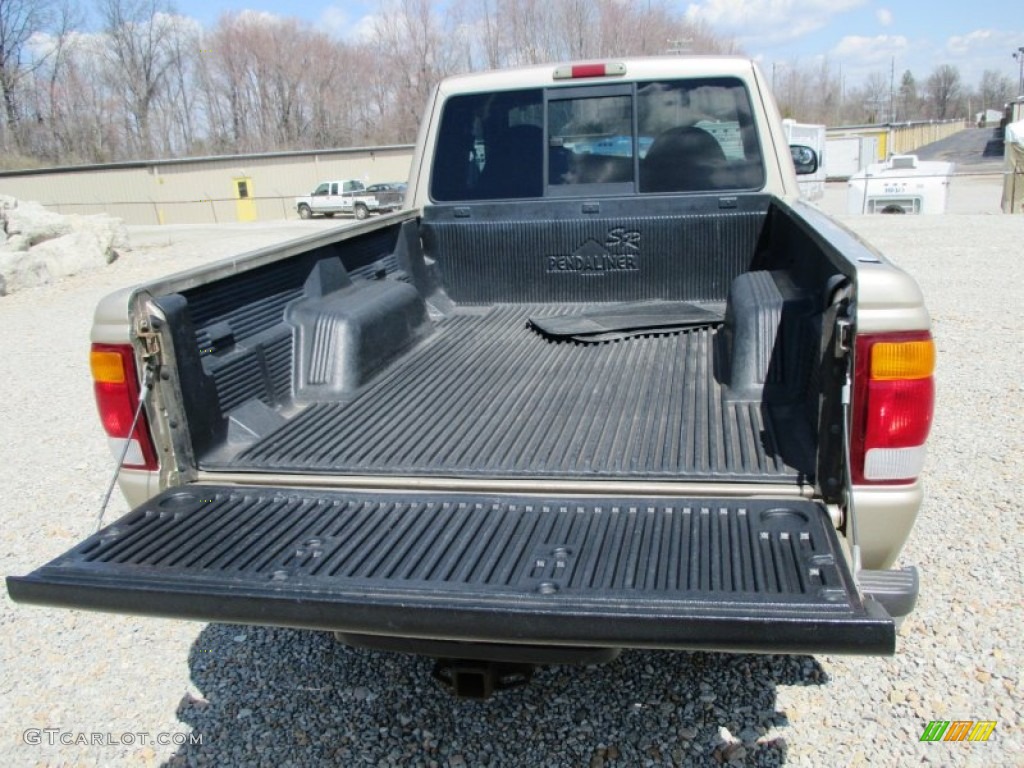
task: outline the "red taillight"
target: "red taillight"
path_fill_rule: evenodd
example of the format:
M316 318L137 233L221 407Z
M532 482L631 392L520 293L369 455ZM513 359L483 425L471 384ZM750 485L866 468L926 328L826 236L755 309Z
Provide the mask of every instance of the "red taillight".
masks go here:
M148 427L145 411L141 413L134 431L130 432L139 399L139 384L132 346L126 345L92 344L90 359L97 405L101 421L110 441L110 447L116 458L120 458L125 439L130 441L123 467L128 468L154 470L158 467L155 451Z
M925 444L929 433L934 405L934 380L930 378L906 381L869 381L867 395L867 420L865 428L865 444L871 447L886 448L898 448Z
M934 408L934 344L928 331L890 334L863 334L857 336L851 443L851 466L854 484L911 482L920 473L925 454L925 445L931 426Z

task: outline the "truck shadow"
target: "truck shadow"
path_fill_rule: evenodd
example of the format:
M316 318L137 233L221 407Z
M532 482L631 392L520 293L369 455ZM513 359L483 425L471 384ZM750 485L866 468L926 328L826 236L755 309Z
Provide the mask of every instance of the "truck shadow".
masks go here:
M986 142L982 157L1002 159L1005 151L1004 136L1004 126L1001 124L993 130L992 137Z
M263 764L274 765L560 765L571 766L636 765L651 761L675 765L777 765L786 762L786 739L764 735L772 728L789 724L785 714L775 709L778 685L823 685L829 677L813 657L628 651L612 663L596 667L551 667L539 670L530 686L501 691L488 701L453 699L431 676L432 661L407 655L350 649L323 632L212 624L201 631L188 656L192 681L200 695L185 694L177 709L178 720L191 727L194 743L182 745L166 766Z

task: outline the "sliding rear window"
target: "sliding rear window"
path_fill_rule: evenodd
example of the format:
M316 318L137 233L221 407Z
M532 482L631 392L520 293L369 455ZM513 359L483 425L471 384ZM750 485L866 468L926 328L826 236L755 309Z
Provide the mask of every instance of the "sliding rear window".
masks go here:
M431 180L431 197L438 202L556 197L757 190L764 186L765 172L748 93L740 80L731 77L579 86L456 96L445 102Z

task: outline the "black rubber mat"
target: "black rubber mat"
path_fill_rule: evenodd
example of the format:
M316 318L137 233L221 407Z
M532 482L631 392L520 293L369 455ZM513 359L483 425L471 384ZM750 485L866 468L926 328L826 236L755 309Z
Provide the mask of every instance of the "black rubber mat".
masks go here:
M550 341L526 325L529 317L558 311L558 307L505 306L463 313L445 320L432 338L382 373L351 401L315 403L233 459L203 462L203 468L269 471L513 477L627 477L772 481L806 479L813 466L812 429L797 416L767 410L761 402L730 402L714 374L714 330L709 328L595 344Z
M633 302L624 304L615 304L608 308L563 315L532 317L528 320L531 326L553 340L586 342L591 343L628 339L635 336L677 332L688 329L721 325L724 319L724 309L716 311L693 303L677 302Z

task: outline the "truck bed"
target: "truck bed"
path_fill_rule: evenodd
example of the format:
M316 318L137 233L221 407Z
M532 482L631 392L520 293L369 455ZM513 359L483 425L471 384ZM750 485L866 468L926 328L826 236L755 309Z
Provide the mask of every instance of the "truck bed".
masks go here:
M282 426L233 456L212 457L202 468L279 472L434 475L480 475L492 477L588 477L798 482L813 471L814 445L810 425L793 406L766 407L763 402L732 397L715 375L715 351L720 329L704 328L597 343L549 340L527 325L528 318L584 310L553 305L502 305L459 310L438 322L434 334L349 398L307 405Z
M292 257L156 297L174 351L192 459L201 471L352 476L523 479L589 479L813 485L819 461L821 330L830 286L842 278L827 254L801 230L789 212L765 196L744 201L740 209L722 213L715 198L699 201L703 208L680 213L661 200L655 216L638 217L635 201L602 202L602 216L583 216L574 202L531 221L532 209L507 205L499 221L474 221L475 209L436 206L426 218L354 230L338 241L303 250L297 243ZM571 318L601 308L643 308L657 305L712 309L715 319L699 325L644 330L592 343L552 338L530 325L531 318ZM621 271L586 274L564 268L592 264ZM632 250L622 245L627 231L640 239Z

